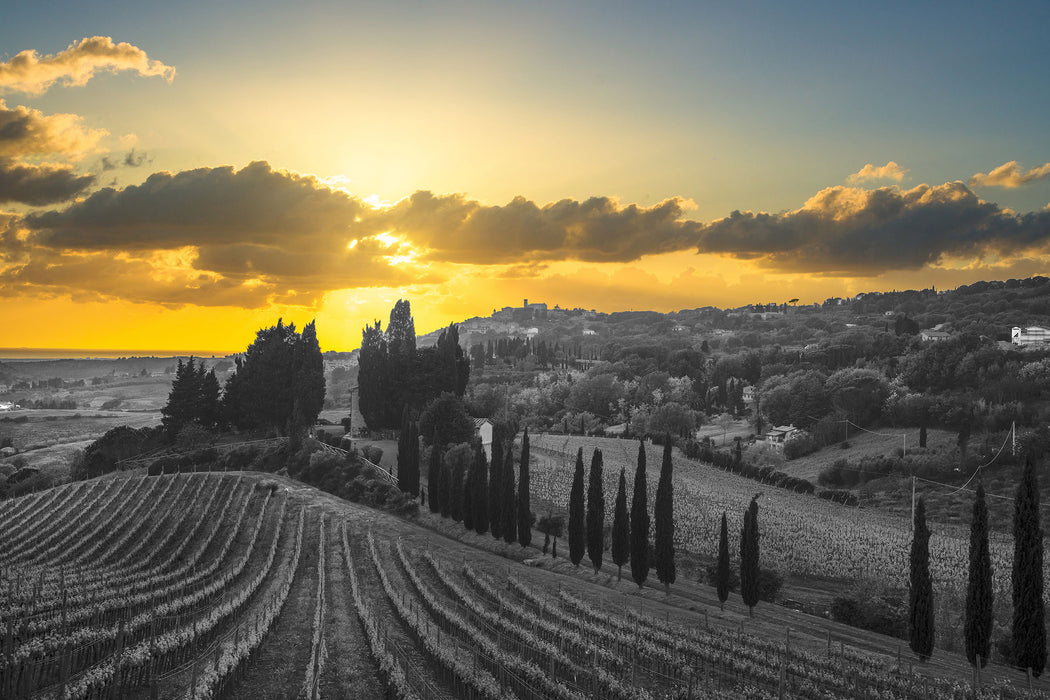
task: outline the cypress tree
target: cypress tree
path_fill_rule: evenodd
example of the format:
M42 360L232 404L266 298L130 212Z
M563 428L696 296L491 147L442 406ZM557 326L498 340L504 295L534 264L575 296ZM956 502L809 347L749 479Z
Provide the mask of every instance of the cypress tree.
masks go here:
M397 473L398 487L403 491L408 491L407 485L410 480L409 473L409 462L411 461L410 446L411 437L410 418L407 406L402 413L401 426L398 438L397 461Z
M758 604L759 575L759 552L758 523L757 519L758 511L757 496L751 500L748 508L745 512L743 526L741 534L740 561L740 576L741 596L743 601L749 608L749 615L753 617L753 607Z
M625 471L622 467L620 475L615 503L612 534L612 561L618 568L618 581L622 580L622 566L630 561L630 527L626 499L626 488Z
M1046 640L1044 622L1043 585L1043 538L1039 516L1039 492L1033 463L1030 456L1026 461L1022 478L1015 497L1014 526L1014 550L1012 582L1013 616L1012 636L1016 667L1022 670L1031 669L1032 676L1039 677L1044 669L1046 658Z
M479 438L474 441L474 455L475 479L473 483L473 492L472 505L474 509L474 529L479 534L484 534L488 531L489 523L488 478L488 464L483 446Z
M587 553L596 573L601 569L603 558L604 543L605 503L603 488L603 461L601 449L595 449L592 456L587 495L586 523L587 537Z
M530 454L528 428L526 427L523 435L518 488L518 497L516 506L517 518L517 530L518 540L523 548L531 545L531 537L533 517L530 507L530 477L529 466Z
M504 541L509 544L517 540L517 521L515 511L515 502L516 498L513 450L508 450L505 457L504 466L501 472L502 483L501 532Z
M729 596L730 580L730 556L729 552L727 518L724 510L722 517L718 554L716 576L716 589L720 604L720 608L724 611L724 605Z
M670 435L667 435L663 455L663 461L654 504L655 536L655 566L658 578L664 585L667 591L676 578L676 571L673 538L674 528L672 471L672 443Z
M502 502L502 472L504 457L500 435L501 431L499 426L493 426L493 438L491 446L491 457L488 487L488 502L490 506L490 531L494 539L500 539L502 532L501 527L500 506Z
M450 517L456 522L463 521L465 504L464 500L465 466L461 459L457 459L455 465L450 468L446 467L446 471L449 479L447 489Z
M578 566L583 557L585 546L584 493L584 474L583 451L581 446L577 454L575 469L569 500L569 521L568 525L569 557L574 566Z
M462 485L463 499L462 514L463 512L463 523L466 530L475 531L475 514L476 510L475 495L475 488L477 464L472 449L470 463L466 466L464 480Z
M639 440L639 447L632 499L630 531L631 543L630 559L632 578L641 589L647 578L649 569L648 553L650 522L648 511L647 499L646 458L644 441Z
M450 472L451 468L447 461L442 457L440 464L438 483L438 496L440 512L443 517L449 517L451 512L451 485L452 481Z
M429 505L431 513L436 513L441 511L441 490L440 485L441 463L440 446L434 442L431 446L431 450L428 463L427 484L429 495Z
M932 655L934 640L934 629L932 581L929 570L929 555L928 544L930 533L926 523L924 500L920 497L917 502L914 519L914 529L910 560L909 631L910 647L918 656L921 661L925 661Z
M993 598L992 575L988 537L988 516L983 485L978 483L973 509L969 551L969 569L964 630L966 658L978 670L986 665L989 657L993 624Z

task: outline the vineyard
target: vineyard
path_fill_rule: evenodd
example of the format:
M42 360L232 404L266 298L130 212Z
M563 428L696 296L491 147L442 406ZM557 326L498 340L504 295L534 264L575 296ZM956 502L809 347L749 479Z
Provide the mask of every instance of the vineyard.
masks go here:
M944 662L919 669L894 641L781 609L764 622L733 603L721 612L706 587L692 586L694 605L678 607L633 594L633 586L614 590L500 558L382 513L341 501L284 478L248 473L199 473L98 479L70 484L0 504L0 633L4 634L0 673L0 696L7 698L317 698L321 697L494 698L961 698L972 696L965 664ZM1014 671L989 668L980 697L1021 697L1006 677L1021 681Z
M714 557L718 540L721 514L727 512L730 532L740 532L743 513L754 494L761 493L759 501L763 561L787 573L847 580L872 580L901 588L908 586L908 560L911 542L910 521L875 511L850 507L752 481L678 454L675 459L674 511L676 516L676 547ZM532 473L538 494L566 507L577 449L583 447L586 461L594 448L603 449L605 492L614 495L620 467L626 468L629 485L637 463L638 442L628 440L558 435L535 435L530 443L536 455ZM931 573L938 589L965 590L969 558L969 530L935 525L930 542ZM990 542L996 598L1009 600L1013 545L1011 537L993 531ZM650 503L654 498L663 447L648 444L646 449Z

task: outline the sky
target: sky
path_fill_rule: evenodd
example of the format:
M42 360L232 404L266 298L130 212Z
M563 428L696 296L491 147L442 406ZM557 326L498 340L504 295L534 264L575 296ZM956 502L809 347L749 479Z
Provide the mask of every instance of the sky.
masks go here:
M805 304L866 291L957 286L975 281L1047 274L1050 269L1050 47L1044 38L1050 11L1047 3L581 3L346 2L12 3L0 33L0 347L240 350L279 316L300 324L315 318L323 350L357 348L364 324L387 317L396 299L409 298L419 333L528 300L571 308L662 311L798 299Z

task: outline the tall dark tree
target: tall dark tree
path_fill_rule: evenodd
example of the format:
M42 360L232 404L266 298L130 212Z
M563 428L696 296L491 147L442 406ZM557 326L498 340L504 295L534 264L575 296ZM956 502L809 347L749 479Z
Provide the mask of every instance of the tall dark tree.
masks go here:
M654 504L655 536L655 566L658 578L668 591L670 585L675 582L676 574L675 556L673 539L674 529L672 467L672 443L671 436L667 434L664 449L662 466Z
M581 446L577 455L573 480L570 493L569 506L568 536L569 542L569 557L574 566L578 566L584 555L586 534L584 493L584 472L583 451Z
M517 541L517 519L515 509L516 501L515 474L513 450L509 449L506 453L503 469L501 471L502 486L501 507L501 522L500 527L503 540L508 544Z
M730 588L731 567L728 537L727 517L725 511L722 514L716 573L716 590L720 603L720 608L724 611L724 605L729 596Z
M913 535L910 558L909 625L910 648L916 653L921 661L927 660L932 654L934 642L934 615L932 581L929 570L929 541L930 533L926 521L924 500L920 497L917 502L914 516Z
M979 669L987 664L990 652L993 623L993 599L992 574L988 536L988 516L983 485L978 483L974 502L971 526L969 553L969 568L964 630L966 656L970 664Z
M463 503L462 508L464 529L471 531L475 531L476 525L474 520L478 505L475 502L476 488L475 484L476 480L477 461L474 458L474 452L472 449L470 460L466 467L462 487L462 494ZM477 438L473 441L476 442Z
M474 461L472 466L474 470L472 505L474 509L473 522L475 531L479 534L485 534L489 528L490 508L488 482L488 464L486 456L481 440L477 438L474 442Z
M162 425L168 440L174 440L180 430L186 425L197 419L198 405L200 398L200 380L197 370L195 359L191 356L186 364L179 358L167 403L162 410Z
M398 487L403 491L418 497L419 491L420 463L419 442L416 424L407 408L403 415L401 430L398 443L397 468Z
M427 484L427 488L429 495L429 508L432 513L436 513L441 512L442 508L441 475L441 451L439 445L432 444L428 463Z
M448 470L449 474L448 492L449 504L449 516L456 522L461 522L463 519L465 503L464 494L465 496L464 487L466 466L462 460L456 459Z
M757 604L759 600L758 596L760 571L759 558L758 506L757 495L751 500L748 508L745 512L741 535L740 556L740 576L741 596L743 601L749 608L749 615L753 616L753 609Z
M470 361L459 342L458 326L453 323L440 334L436 347L441 358L442 390L452 392L459 396L463 395L469 379Z
M529 468L530 452L528 430L527 426L523 434L518 486L518 495L516 507L517 519L517 539L523 548L531 545L532 526L534 519L530 503L530 473Z
M1045 666L1047 651L1044 620L1043 539L1039 513L1039 493L1035 469L1031 456L1026 461L1021 482L1016 493L1013 525L1014 535L1014 551L1012 577L1013 622L1012 631L1014 662L1020 670L1030 669L1032 676L1039 677Z
M613 563L618 567L618 581L622 579L622 566L630 561L630 529L629 516L627 506L625 471L622 467L619 478L617 494L615 499L612 532L612 539L611 554Z
M375 430L385 427L385 421L388 409L387 404L389 400L389 374L387 344L386 338L381 328L381 322L377 319L374 325L366 325L362 335L362 342L359 355L358 378L358 397L359 409L369 429Z
M292 388L292 407L289 419L288 434L296 438L302 437L316 421L323 407L325 391L324 363L316 333L315 321L310 321L303 329L293 345L291 374ZM415 493L418 493L418 480Z
M443 454L440 463L437 494L438 498L440 513L443 517L450 517L452 508L452 468L448 461L444 459ZM441 447L435 444L434 448L440 451Z
M491 447L491 456L488 489L490 508L490 530L493 538L498 539L502 538L501 520L499 508L503 493L502 488L503 482L502 475L505 456L502 445L500 426L493 426L493 439Z
M410 302L406 299L399 299L391 311L387 330L388 394L386 398L386 427L393 427L407 404L412 403L413 388L416 381L416 338L414 320L411 314Z
M590 468L587 495L586 518L586 531L587 553L596 573L600 570L603 562L605 515L605 504L603 474L603 457L600 449L594 449Z
M199 403L197 419L203 427L211 429L220 425L222 421L222 416L220 394L220 386L213 368L201 376L199 382ZM199 368L203 372L204 367L203 362Z
M419 429L421 434L425 436L431 436L440 443L449 446L460 443L470 443L475 433L474 421L470 416L462 399L450 393L445 392L428 403L419 418Z
M647 502L648 497L647 490L646 457L644 440L640 440L632 498L630 532L631 540L631 547L630 558L632 577L638 586L642 587L648 576L650 566L649 559L649 541L650 521Z

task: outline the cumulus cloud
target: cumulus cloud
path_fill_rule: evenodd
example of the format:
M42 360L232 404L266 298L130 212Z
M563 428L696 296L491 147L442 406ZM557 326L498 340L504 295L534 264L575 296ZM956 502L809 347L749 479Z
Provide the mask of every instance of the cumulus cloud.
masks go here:
M441 196L425 191L419 192L376 215L383 228L402 234L415 244L428 249L430 259L461 263L490 264L568 259L598 262L620 262L634 260L644 255L688 249L695 244L700 223L682 218L684 199L672 198L647 208L634 205L622 206L609 197L594 197L584 201L566 199L541 206L520 196L503 206L487 206L458 194Z
M38 165L19 163L0 157L0 204L9 203L16 203L39 206L70 200L94 183L94 175L77 175L69 165L42 164Z
M835 186L822 190L796 211L774 214L734 211L730 216L704 226L697 251L726 254L745 259L759 259L764 266L791 272L815 272L834 275L872 274L887 270L916 269L950 255L980 256L989 253L1011 253L1035 246L1045 246L1050 238L1050 213L1040 212L1018 215L1002 210L998 205L981 200L963 183L958 181L937 186L921 185L905 191L892 186L870 190Z
M72 159L78 159L88 152L97 148L99 141L108 134L105 130L84 128L82 118L74 114L60 114L46 115L38 110L21 106L10 108L0 99L0 157L25 157L58 155Z
M971 177L969 183L971 187L982 186L990 186L1008 188L1017 188L1030 183L1045 179L1050 178L1050 162L1024 172L1017 161L1010 161L994 169L989 173L978 173Z
M880 166L876 166L870 163L865 165L861 170L847 177L847 183L852 184L857 184L865 182L872 182L882 180L891 180L900 183L909 170L902 167L894 161L889 161L886 165Z
M40 55L36 50L24 50L5 62L0 62L0 92L17 92L34 95L42 94L54 85L82 86L99 72L133 71L143 76L159 76L171 83L175 75L175 69L156 60L149 59L145 51L125 42L115 43L111 37L96 36L75 41L65 49L55 54Z

